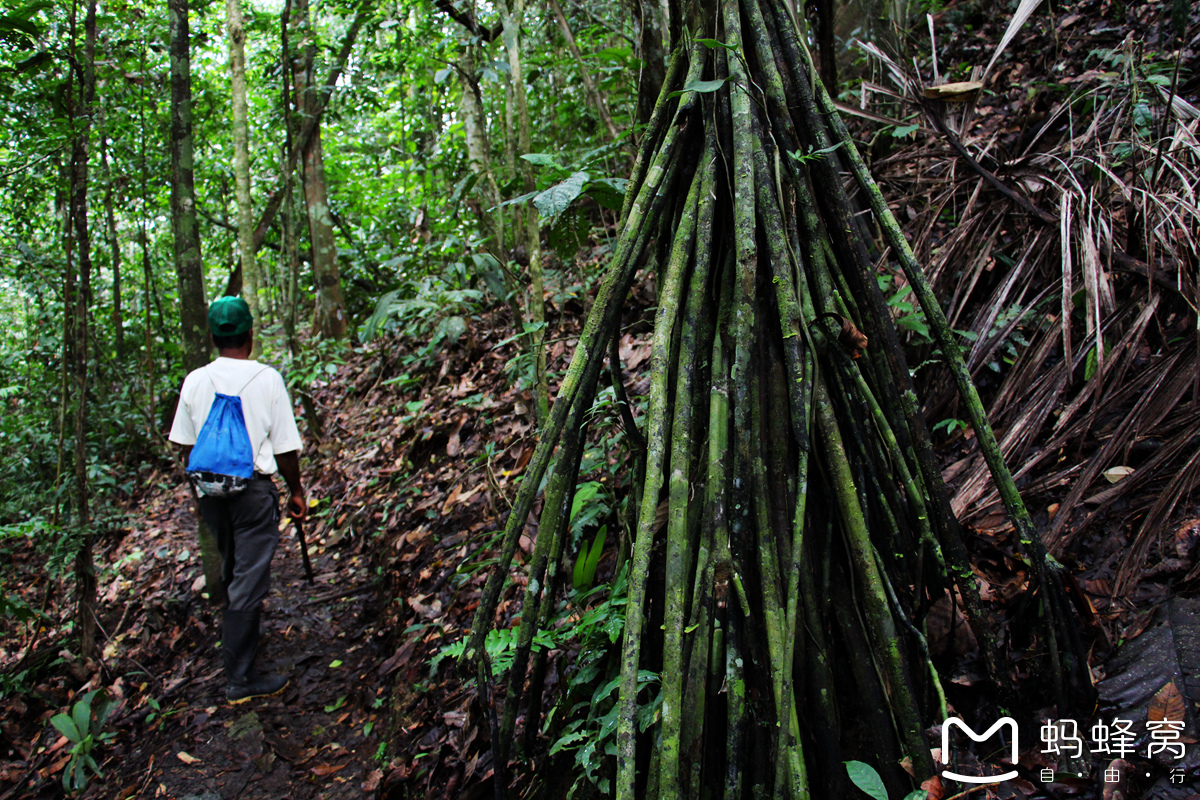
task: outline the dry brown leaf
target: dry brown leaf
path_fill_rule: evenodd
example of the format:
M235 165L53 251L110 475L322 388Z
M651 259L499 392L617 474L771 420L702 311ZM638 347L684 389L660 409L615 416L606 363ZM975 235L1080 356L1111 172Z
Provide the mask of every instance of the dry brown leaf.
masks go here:
M462 488L462 484L458 483L452 488L441 508L441 514L445 515L451 507L453 507L458 501Z
M939 99L947 102L956 103L966 102L974 96L983 86L982 82L976 81L962 81L926 87L923 91L924 96L931 99Z
M932 652L937 655L942 655L948 652L958 655L968 653L977 647L976 639L962 610L963 605L960 598L956 602L946 593L933 604L926 615L927 637Z
M1173 680L1165 684L1151 699L1148 710L1148 719L1159 721L1165 720L1174 721L1183 721L1185 717L1185 702L1181 693Z
M420 615L427 619L435 619L441 616L443 608L442 603L439 599L435 598L427 605L422 602L429 595L418 595L407 599L407 604Z
M312 767L310 770L313 774L319 777L324 777L335 773L345 768L349 762L336 766L327 764L323 764Z
M945 788L941 781L940 776L936 775L928 779L921 784L919 787L927 792L927 800L942 800L945 796Z
M378 788L383 778L383 772L379 769L375 769L368 774L362 784L363 793L374 794Z
M185 764L192 765L200 762L200 759L189 754L185 751L181 751L176 754L177 758Z
M650 341L638 341L628 334L621 338L620 345L620 357L625 369L632 372L641 364L650 358L652 347Z
M457 455L461 451L460 433L468 418L467 414L463 414L460 418L446 445L446 452L448 456L452 457Z
M531 459L533 454L533 447L523 447L520 453L515 460L515 466L510 470L506 472L510 475L515 475L523 471Z
M1103 472L1104 477L1111 483L1115 484L1134 472L1134 468L1127 466L1115 466Z

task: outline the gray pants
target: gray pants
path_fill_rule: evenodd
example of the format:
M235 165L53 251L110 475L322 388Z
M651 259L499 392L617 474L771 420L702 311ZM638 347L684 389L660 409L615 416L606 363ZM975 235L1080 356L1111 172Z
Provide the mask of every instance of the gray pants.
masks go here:
M229 498L199 497L200 512L215 538L224 563L223 578L231 611L254 611L259 609L270 587L270 564L279 539L278 523L280 518L279 492L271 478L257 475L240 495Z

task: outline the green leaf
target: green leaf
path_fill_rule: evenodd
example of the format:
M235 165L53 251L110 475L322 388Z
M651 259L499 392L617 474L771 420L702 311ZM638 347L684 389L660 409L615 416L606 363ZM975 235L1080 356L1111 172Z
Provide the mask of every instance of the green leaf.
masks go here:
M51 718L50 723L72 742L80 742L83 738L74 720L68 715L64 713L60 713Z
M586 547L581 547L574 563L572 586L577 590L581 590L585 588L584 577L586 566L588 551Z
M593 198L602 206L610 210L621 211L628 183L628 179L606 177L592 180L586 188L586 193Z
M917 123L912 125L909 125L897 127L892 131L892 136L895 138L904 138L909 136L918 130L920 126Z
M90 730L91 716L91 700L92 696L90 692L77 702L72 709L72 718L77 728L81 733L85 734Z
M602 525L594 540L589 554L586 561L583 585L590 586L593 584L599 561L602 554L605 543L607 530L607 525Z
M711 80L694 80L687 83L682 89L669 93L668 98L678 97L688 92L694 92L700 94L716 92L724 86L730 79L726 78Z
M724 43L716 39L708 38L704 38L696 40L700 43L712 49L719 48L723 48L729 50L737 50L736 46Z
M341 660L335 659L329 665L329 669L335 669L341 667L343 663Z
M1085 381L1090 381L1097 373L1099 365L1098 350L1094 345L1088 352L1085 363L1085 371L1084 375Z
M551 155L542 153L529 153L518 156L521 158L535 165L542 166L549 166L561 169L563 168L559 165Z
M449 200L450 206L448 216L454 216L462 199L470 193L477 184L480 178L480 173L472 173L457 184Z
M590 733L579 731L564 734L553 744L549 754L552 755L564 749L574 746L590 737Z
M584 171L577 171L565 180L537 194L533 199L533 203L542 218L547 219L553 219L566 210L575 199L579 197L589 179L589 174Z
M452 71L452 67L446 67L435 72L434 78L435 84L441 84L448 78Z
M551 228L548 235L548 244L565 260L572 258L579 249L587 244L587 239L590 228L590 220L576 207L572 207L562 214Z
M928 796L928 792L922 789L918 789L911 792L905 796L903 800L927 800Z
M877 771L866 763L858 761L845 761L848 774L852 782L861 790L875 800L888 800L886 789Z

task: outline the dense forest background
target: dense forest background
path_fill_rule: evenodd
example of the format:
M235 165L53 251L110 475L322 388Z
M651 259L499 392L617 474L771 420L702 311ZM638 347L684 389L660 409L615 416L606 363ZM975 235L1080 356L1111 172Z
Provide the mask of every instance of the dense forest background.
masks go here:
M639 151L656 136L654 108L676 52L695 43L678 3L600 2L195 3L0 3L0 309L8 333L0 342L0 606L0 700L5 706L4 798L66 791L118 796L96 778L101 763L137 789L115 753L153 773L147 731L201 725L186 699L203 678L180 670L158 641L212 655L213 561L165 437L183 374L209 357L203 319L208 300L241 293L256 310L259 356L284 371L308 442L306 468L316 505L310 538L329 576L354 563L344 590L332 576L317 594L284 580L290 601L348 605L311 629L363 635L362 652L319 651L372 677L368 693L312 689L326 718L354 728L355 789L398 798L436 786L448 796L497 779L492 762L499 725L452 673L518 489L614 252ZM1200 482L1197 319L1200 19L1189 3L1077 3L826 3L797 8L816 67L938 296L1051 561L1065 564L1064 592L1096 681L1113 646L1145 629L1156 607L1170 620L1200 577L1195 489ZM553 779L519 771L514 780L548 793L609 793L614 777L617 644L625 619L622 577L650 402L651 335L663 278L648 260L623 308L565 515L567 585L548 631L535 640L547 698L540 726L524 726L522 747L556 770ZM1051 707L1038 635L1022 638L1038 583L981 448L973 409L957 390L938 337L879 222L863 222L853 234L869 244L879 291L901 340L957 519L965 523L986 619L1004 633L994 651L969 632L961 594L915 592L912 616L956 708ZM522 537L488 645L499 686L511 661L532 542ZM332 760L294 754L267 731L253 758L272 751L314 781L334 775ZM661 715L649 674L636 722L642 732ZM73 735L51 719L86 704ZM796 151L805 168L825 154L850 172L843 154ZM879 766L893 792L907 780L898 767ZM982 671L1011 689L976 690ZM175 773L158 784L181 792L189 780ZM1200 684L1179 685L1182 697L1200 701ZM725 89L691 82L698 96Z

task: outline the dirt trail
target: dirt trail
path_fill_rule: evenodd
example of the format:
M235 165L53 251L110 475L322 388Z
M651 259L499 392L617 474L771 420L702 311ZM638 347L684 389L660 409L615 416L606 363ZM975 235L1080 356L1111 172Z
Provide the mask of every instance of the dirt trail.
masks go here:
M285 528L272 566L273 586L264 611L260 667L289 674L291 682L280 695L231 705L225 700L219 650L220 610L199 603L191 592L200 572L188 495L182 488L159 496L113 556L118 559L143 551L136 578L120 580L117 603L140 603L145 614L140 629L119 633L114 653L127 668L141 645L158 655L149 682L133 672L124 676L125 703L113 725L120 732L103 781L88 790L87 797L161 797L179 800L334 799L364 797L364 780L372 791L379 775L372 776L380 736L375 653L374 597L364 556L346 546L327 548L322 538L309 542L316 580L310 585L304 579L298 544L290 525ZM155 634L159 591L167 624Z

